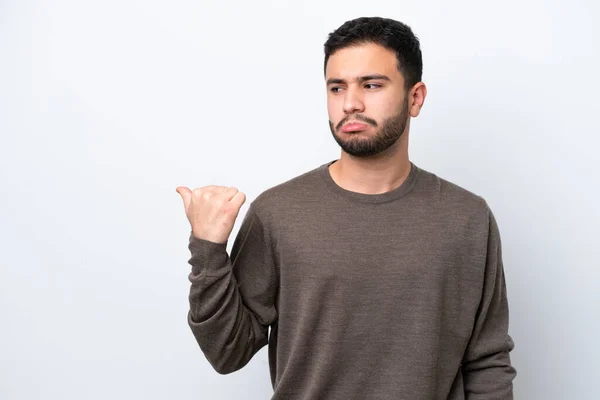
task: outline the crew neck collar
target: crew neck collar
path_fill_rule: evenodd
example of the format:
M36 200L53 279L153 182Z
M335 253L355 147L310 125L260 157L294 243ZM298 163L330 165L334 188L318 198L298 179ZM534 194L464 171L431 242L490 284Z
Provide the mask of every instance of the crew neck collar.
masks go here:
M332 160L320 166L318 171L320 176L322 177L328 188L337 194L345 198L355 201L367 203L383 203L398 199L405 195L411 190L415 183L419 174L420 170L413 162L409 162L411 167L409 174L403 183L390 191L378 194L368 194L351 191L343 188L334 181L329 170L329 166L339 160Z

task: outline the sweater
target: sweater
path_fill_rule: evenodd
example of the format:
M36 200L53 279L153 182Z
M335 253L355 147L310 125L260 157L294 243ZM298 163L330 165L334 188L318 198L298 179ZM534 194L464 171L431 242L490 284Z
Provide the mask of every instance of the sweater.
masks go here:
M350 191L338 186L329 173L331 161L264 191L250 204L228 255L226 243L215 243L189 235L190 263L191 267L188 323L203 354L218 373L229 374L245 366L257 351L267 344L273 399L378 400L403 399L501 400L513 398L513 380L517 374L508 355L515 345L508 332L509 314L499 228L488 203L481 197L411 163L410 174L399 187L381 194L366 194Z

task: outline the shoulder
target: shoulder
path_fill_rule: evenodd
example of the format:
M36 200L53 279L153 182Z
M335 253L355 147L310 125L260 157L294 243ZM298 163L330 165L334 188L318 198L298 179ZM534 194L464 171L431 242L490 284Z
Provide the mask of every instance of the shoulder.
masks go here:
M250 208L262 219L269 219L275 216L280 216L286 213L293 212L295 207L309 203L319 201L319 189L323 183L321 173L326 164L323 164L301 174L268 188L258 195L252 202Z
M488 222L490 217L493 218L490 207L486 199L482 195L467 187L459 184L453 181L442 177L437 174L424 169L420 168L419 180L417 184L416 192L433 208L447 215L448 217L458 221L462 220L464 221L475 220L483 224Z

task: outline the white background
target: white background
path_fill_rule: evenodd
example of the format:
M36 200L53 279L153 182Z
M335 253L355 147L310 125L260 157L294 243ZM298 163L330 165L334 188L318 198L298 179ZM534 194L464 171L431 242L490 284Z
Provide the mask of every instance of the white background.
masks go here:
M600 9L597 1L374 1L222 1L0 1L0 9L0 399L268 399L271 393L266 347L240 372L224 376L214 372L200 351L186 323L189 227L176 186L232 185L247 193L248 203L267 188L338 157L339 150L327 127L322 46L328 33L350 18L379 15L409 23L423 44L424 76L429 92L422 114L412 122L410 156L416 164L483 196L492 207L501 229L515 349L511 355L519 374L515 382L516 399L600 399L600 311L599 127Z

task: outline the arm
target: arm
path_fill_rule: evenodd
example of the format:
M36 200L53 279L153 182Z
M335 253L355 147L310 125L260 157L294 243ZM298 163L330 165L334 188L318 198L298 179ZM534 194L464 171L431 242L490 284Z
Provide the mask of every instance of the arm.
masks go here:
M215 370L223 375L240 369L247 364L256 352L268 343L268 326L278 319L275 302L278 282L270 239L269 235L251 206L243 221L235 240L229 257L226 251L226 243L217 243L197 238L191 233L189 245L191 256L189 262L192 268L189 278L191 285L189 296L190 309L188 315L188 323L201 349Z
M513 400L513 387L512 382L516 375L516 370L512 367L509 354L514 348L513 339L508 335L509 321L509 313L501 250L501 241L498 226L492 212L486 204L488 224L487 252L482 295L471 338L464 356L462 366L466 399L471 400Z

